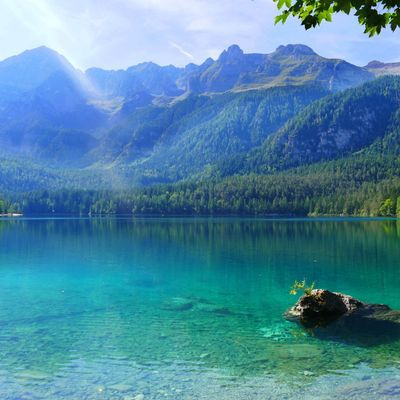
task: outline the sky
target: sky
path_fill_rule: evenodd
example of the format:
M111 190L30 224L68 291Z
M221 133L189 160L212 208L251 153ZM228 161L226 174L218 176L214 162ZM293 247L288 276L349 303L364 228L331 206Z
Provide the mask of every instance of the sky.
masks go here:
M247 53L271 53L281 44L300 43L310 46L320 55L330 58L341 58L358 65L364 65L373 59L388 62L400 61L400 31L393 33L389 30L372 39L364 34L355 17L342 15L335 16L332 23L326 23L321 27L307 31L302 28L298 20L290 20L284 25L274 25L274 18L277 13L276 4L269 0L2 0L0 19L0 59L43 45L50 47L67 57L73 65L83 70L94 66L109 69L120 69L146 61L152 61L162 65L174 64L181 67L191 62L199 64L209 57L215 58L231 44L237 44Z

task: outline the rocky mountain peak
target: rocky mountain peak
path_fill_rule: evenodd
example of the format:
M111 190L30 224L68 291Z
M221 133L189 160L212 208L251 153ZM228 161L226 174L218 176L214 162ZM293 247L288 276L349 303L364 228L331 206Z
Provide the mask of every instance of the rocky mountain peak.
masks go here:
M275 52L275 54L290 56L309 56L316 55L316 53L309 47L305 45L299 44L289 44L285 46L283 45L282 45L277 48Z
M228 61L232 60L239 59L244 55L243 51L238 45L234 44L227 49L222 52L219 58L220 61Z
M366 68L381 68L385 66L385 63L382 62L377 60L372 60L374 61L370 61L365 67Z

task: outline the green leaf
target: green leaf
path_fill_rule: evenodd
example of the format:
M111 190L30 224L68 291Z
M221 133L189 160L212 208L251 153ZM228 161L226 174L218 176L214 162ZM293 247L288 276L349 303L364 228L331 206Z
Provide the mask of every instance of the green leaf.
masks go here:
M354 15L358 18L358 23L365 28L364 32L370 36L373 36L380 33L388 24L393 31L400 27L400 4L398 0L273 0L277 4L278 10L284 7L289 14L275 19L275 23L280 22L284 23L287 19L289 15L297 17L301 20L301 24L307 29L321 24L324 20L330 22L332 21L332 13L341 13L350 14L354 11Z
M290 14L287 10L286 12L283 13L282 18L282 23L285 23L288 18Z
M351 2L350 0L343 0L336 4L340 4L340 8L344 13L349 14L351 10L352 7Z
M277 8L280 10L283 6L284 5L286 0L277 0Z

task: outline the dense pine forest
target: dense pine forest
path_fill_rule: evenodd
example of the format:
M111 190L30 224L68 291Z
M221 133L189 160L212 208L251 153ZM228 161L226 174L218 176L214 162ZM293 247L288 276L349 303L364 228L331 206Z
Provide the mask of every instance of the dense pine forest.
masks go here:
M273 175L237 175L221 179L215 178L164 185L159 185L118 192L112 191L73 190L43 191L32 192L19 195L13 202L6 202L12 209L21 211L28 215L41 214L110 215L120 214L133 215L281 215L302 216L331 215L400 217L400 160L397 156L379 157L365 154L355 157L299 168Z

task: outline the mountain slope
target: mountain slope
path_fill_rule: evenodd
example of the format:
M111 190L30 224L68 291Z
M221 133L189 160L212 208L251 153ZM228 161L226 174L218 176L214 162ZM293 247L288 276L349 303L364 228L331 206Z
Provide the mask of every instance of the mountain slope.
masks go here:
M7 86L16 88L22 91L27 91L35 88L41 84L56 72L63 71L70 76L76 76L77 72L67 59L58 53L44 46L31 50L27 50L20 54L6 59L0 62L0 86Z
M105 124L106 120L104 115L94 107L87 104L87 100L84 92L69 75L63 71L57 71L37 87L21 96L3 105L3 109L0 115L0 140L2 151L13 152L17 154L25 154L45 160L51 159L56 162L76 162L81 163L81 158L96 145L97 141L91 132Z
M312 104L291 120L275 134L267 139L263 145L249 154L244 162L244 171L252 171L265 172L284 169L342 157L360 150L370 145L377 139L384 136L392 125L393 121L400 106L400 77L383 77L360 87L347 90L346 92L333 95Z
M106 126L106 116L93 105L88 104L90 95L87 84L82 73L74 68L65 58L56 52L45 47L40 47L23 53L0 62L0 135L1 153L20 155L27 155L43 162L72 163L85 164L84 155L98 143L93 134L95 130Z
M136 175L151 176L153 180L178 180L203 171L208 165L231 155L241 153L261 144L267 137L281 127L287 120L313 101L326 95L328 91L314 86L275 88L264 90L208 96L191 96L169 107L155 107L137 112L123 124L111 130L103 139L96 155L100 161L110 162L113 158L116 165L131 165Z

